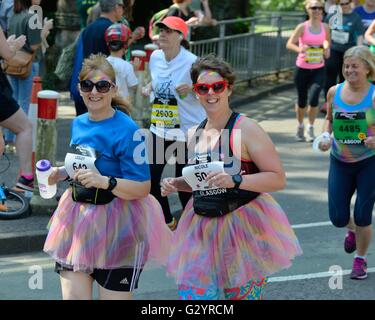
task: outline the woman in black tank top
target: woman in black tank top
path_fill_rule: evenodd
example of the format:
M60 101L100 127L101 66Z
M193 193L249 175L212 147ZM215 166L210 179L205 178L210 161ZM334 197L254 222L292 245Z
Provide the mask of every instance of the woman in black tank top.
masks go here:
M297 239L282 209L268 193L283 189L285 185L285 174L278 155L270 138L255 121L232 112L229 106L229 98L232 93L235 76L227 63L211 55L199 59L192 67L191 74L196 95L207 112L207 119L197 128L193 128L189 148L190 165L185 168L182 177L164 179L160 186L164 197L172 192L181 191L193 192L193 198L186 206L175 232L167 272L176 278L181 299L219 299L222 291L227 299L259 299L268 276L291 265L289 261L302 252ZM273 225L275 221L283 227L276 230Z

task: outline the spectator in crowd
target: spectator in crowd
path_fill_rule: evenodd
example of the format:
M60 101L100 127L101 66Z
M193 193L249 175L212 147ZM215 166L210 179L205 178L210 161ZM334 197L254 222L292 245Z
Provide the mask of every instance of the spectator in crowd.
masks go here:
M9 22L8 34L18 37L24 33L26 37L26 42L22 49L24 51L34 55L31 72L28 77L24 79L14 76L8 76L12 87L14 98L27 116L30 102L33 77L39 75L39 62L42 56L41 47L41 29L30 27L29 22L34 13L29 13L29 8L35 3L31 0L14 0L14 13ZM5 134L6 152L15 152L15 135L10 131L6 129Z
M375 18L375 0L366 0L364 4L355 8L354 10L361 18L364 28L367 29Z
M130 101L134 102L134 95L138 85L138 80L135 74L134 69L132 64L125 60L123 58L127 49L131 34L131 30L122 23L118 23L110 26L106 31L105 37L110 51L110 55L107 59L111 64L116 74L116 83L118 87L118 94L123 97Z
M16 186L21 189L26 190L33 190L33 174L31 165L32 145L32 126L23 110L21 109L12 95L12 88L1 68L0 69L0 127L9 129L16 134L16 143L20 166L20 170L21 174ZM0 27L0 57L4 59L10 59L15 55L17 50L21 49L25 45L26 39L24 35L22 35L17 38L13 35L6 39ZM4 144L3 140L0 144L2 145L2 149Z
M208 1L209 0L201 0L201 8L197 10L191 10L190 5L192 4L192 0L173 0L174 5L170 6L167 16L176 16L182 19L186 22L188 26L200 24L215 24L216 21L212 19L212 16Z
M81 29L84 29L87 25L88 14L88 10L96 4L98 3L98 0L76 0L77 12L79 13L80 17L80 23Z
M364 36L366 41L369 46L370 50L374 55L375 53L375 39L374 35L375 31L375 20L373 20L369 27L367 29Z
M78 91L77 87L78 81L78 75L82 65L83 60L93 54L101 53L109 57L110 53L105 38L105 31L114 23L120 20L124 13L124 9L123 0L98 0L101 8L101 14L99 18L92 23L82 32L78 41L75 57L74 66L70 87L70 91L74 99L77 116L86 112L87 112L87 108L84 103L81 96Z
M133 20L132 14L132 10L135 3L135 0L123 0L124 9L124 13L120 20L116 22L120 22L122 23L129 28L130 28L130 24L129 22ZM129 40L128 45L129 46L134 42L144 37L145 33L145 31L144 27L138 26L140 27L136 27L134 31L132 32L131 37ZM89 15L88 17L87 24L89 24L96 20L100 15L101 11L99 3L89 9ZM130 55L127 56L130 57Z
M13 8L14 6L14 0L0 0L0 25L6 37L7 33L7 31L10 18L13 16L14 12Z

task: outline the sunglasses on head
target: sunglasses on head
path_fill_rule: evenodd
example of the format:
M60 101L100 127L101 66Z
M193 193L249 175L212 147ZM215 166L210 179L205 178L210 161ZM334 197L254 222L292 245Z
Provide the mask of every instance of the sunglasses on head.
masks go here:
M211 87L213 91L215 94L221 93L227 88L228 84L229 83L225 80L223 80L221 81L215 82L211 84L199 83L197 83L193 85L194 89L195 92L199 95L203 96L208 94L210 90Z
M87 93L92 91L95 85L97 92L102 93L108 93L113 86L114 86L113 83L110 82L106 80L101 80L95 83L90 80L83 80L81 81L80 82L80 90Z
M319 6L312 6L314 7L310 7L309 9L314 11L317 10L323 11L323 7Z

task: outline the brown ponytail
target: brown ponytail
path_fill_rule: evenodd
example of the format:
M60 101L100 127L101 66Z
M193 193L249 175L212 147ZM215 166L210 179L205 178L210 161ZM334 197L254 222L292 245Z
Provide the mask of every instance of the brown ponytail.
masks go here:
M132 107L132 105L129 100L119 95L117 95L117 96L113 98L111 103L112 107L117 107L121 109L122 111L128 115L130 115Z

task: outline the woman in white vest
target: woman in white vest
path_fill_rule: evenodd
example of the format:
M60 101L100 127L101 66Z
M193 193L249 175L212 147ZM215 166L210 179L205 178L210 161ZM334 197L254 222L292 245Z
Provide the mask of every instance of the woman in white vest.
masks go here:
M152 148L150 148L151 188L151 192L159 201L163 209L166 222L173 231L177 225L176 219L172 216L167 198L160 196L160 181L165 166L168 160L173 154L173 149L177 158L176 167L176 176L181 176L186 156L186 134L188 129L200 123L205 117L206 113L192 91L192 83L189 70L198 57L184 48L189 45L186 40L188 35L188 25L180 18L171 16L164 19L156 24L160 30L159 46L161 50L155 50L151 56L149 65L152 82L144 88L143 94L149 96L152 104L151 123ZM182 191L179 195L182 206L186 205L191 195Z

